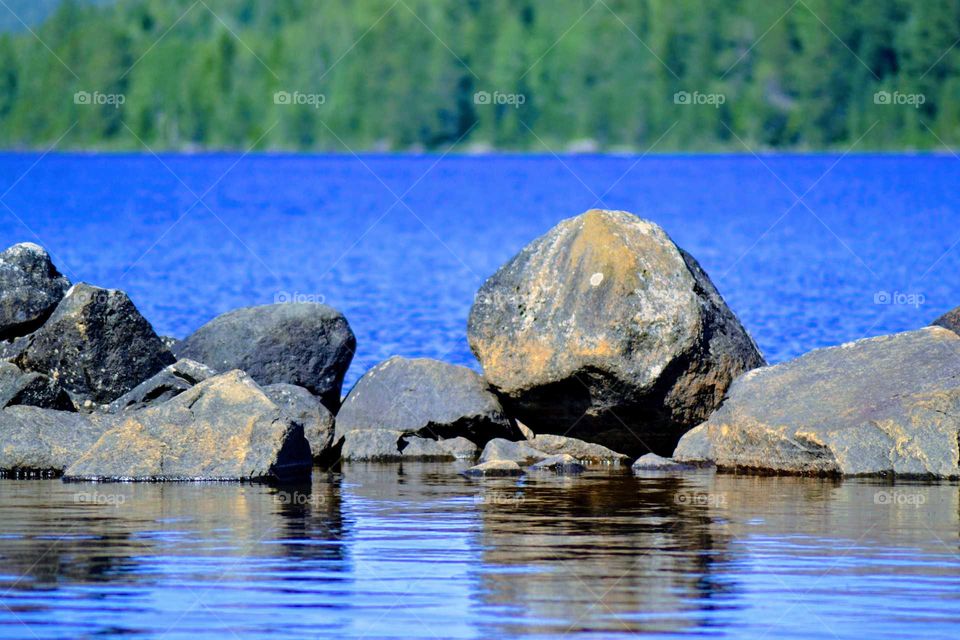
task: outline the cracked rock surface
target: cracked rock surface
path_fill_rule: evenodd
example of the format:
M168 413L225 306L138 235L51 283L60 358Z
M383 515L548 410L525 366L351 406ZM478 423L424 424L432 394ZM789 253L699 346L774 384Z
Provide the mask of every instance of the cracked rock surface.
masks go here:
M892 475L946 478L960 476L958 444L960 429L960 336L936 325L915 331L866 339L815 351L784 364L753 370L734 381L724 405L703 424L690 431L680 440L673 457L678 462L713 463L721 468L808 475Z

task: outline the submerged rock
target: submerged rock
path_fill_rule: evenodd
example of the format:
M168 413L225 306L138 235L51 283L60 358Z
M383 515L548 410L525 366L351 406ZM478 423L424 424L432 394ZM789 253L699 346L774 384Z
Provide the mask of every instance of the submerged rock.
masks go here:
M70 287L70 281L56 269L46 251L40 246L30 243L20 243L0 252L0 340L6 340L29 333L39 327L50 314Z
M106 410L111 413L116 413L121 411L142 409L149 405L164 402L174 397L216 374L213 369L202 364L188 359L183 359L165 367L158 373L111 403Z
M697 468L695 465L680 463L669 458L665 458L652 453L641 456L632 466L633 472L654 471L663 472L693 470Z
M13 406L0 410L0 471L7 473L47 473L59 475L96 442L110 425L110 417L103 415L90 416L77 413L47 409L30 406Z
M524 473L520 466L515 462L508 460L492 460L487 462L483 462L468 469L461 474L470 477L503 477L520 476Z
M593 464L617 464L629 462L629 457L597 444L587 442L574 438L550 434L540 434L527 442L530 446L545 453L552 455L568 454L578 461Z
M467 368L425 358L413 359L393 357L370 369L353 387L337 415L337 438L352 430L395 430L432 439L463 437L481 446L493 438L519 439L523 437L518 428L506 417L498 400L481 376Z
M206 380L166 402L140 411L126 412L111 418L116 422L81 456L65 472L65 479L157 481L202 480L292 479L309 476L312 465L310 447L303 434L302 426L292 421L278 406L271 401L248 375L240 371L231 371Z
M251 307L234 310L217 317L174 346L173 350L178 358L189 358L203 363L219 371L238 369L245 371L260 385L286 383L304 387L319 397L325 406L333 412L339 407L342 384L356 347L356 339L345 317L338 311L326 305L309 303L291 303Z
M740 374L765 363L758 349L694 258L677 247L660 227L625 212L594 210L564 221L523 249L483 285L470 312L468 335L471 347L508 412L538 433L566 434L633 455L651 450L669 455L683 432L706 419L722 400L731 381Z
M26 373L22 371L15 365L5 362L0 362L0 408L16 405L26 405L66 411L75 410L70 398L57 382L42 374L36 373Z
M314 461L323 464L333 462L334 427L335 423L333 414L325 407L319 399L303 387L287 384L275 384L263 387L263 392L292 419L303 426L305 436L310 444L311 451Z
M792 361L752 371L738 379L731 388L728 400L707 422L684 435L673 457L680 462L715 463L720 469L741 469L794 474L888 475L958 477L960 421L960 336L939 326L920 330L868 339L814 351Z
M45 324L30 336L27 347L13 360L22 370L43 373L58 381L65 389L79 399L88 399L97 403L108 403L129 391L175 360L151 327L123 291L102 289L81 283L70 288Z
M548 470L560 474L575 474L583 472L586 468L575 458L569 454L552 455L532 465L530 469L537 470Z
M380 429L376 430L352 430L344 433L341 450L341 459L345 461L387 462L408 461L451 461L476 458L477 452L476 445L462 437L436 440L409 435L403 431Z

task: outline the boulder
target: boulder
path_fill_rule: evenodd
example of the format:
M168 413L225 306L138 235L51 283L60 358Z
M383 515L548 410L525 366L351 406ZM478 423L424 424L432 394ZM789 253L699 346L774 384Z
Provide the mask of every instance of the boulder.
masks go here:
M77 413L38 408L33 406L11 406L0 411L0 471L9 474L24 474L45 473L59 475L96 442L110 425L110 416L100 415L89 416Z
M463 471L462 474L469 477L502 477L521 476L524 472L516 462L508 460L493 460L481 463Z
M500 403L481 376L468 368L423 358L413 359L393 357L370 369L353 387L337 415L337 439L348 431L386 429L435 439L464 437L481 447L493 438L522 439L522 433L504 414Z
M669 455L682 434L705 419L718 407L734 377L765 363L756 346L693 257L677 247L659 226L622 211L593 210L562 222L523 249L482 286L470 311L468 341L509 415L523 421L536 433L565 434L635 456L650 450Z
M552 455L532 465L530 469L538 471L548 470L560 474L575 474L582 473L586 468L570 454L559 454Z
M107 412L112 413L123 411L142 409L149 405L164 402L174 397L216 374L214 370L200 363L187 359L183 359L165 367L158 373L111 403L107 408Z
M937 318L932 324L934 326L941 326L954 332L960 334L960 307L957 307Z
M600 445L583 441L578 439L550 434L541 434L529 440L528 443L531 447L550 455L568 454L578 461L593 464L619 464L629 462L630 458L623 454L618 453Z
M497 460L509 460L522 465L529 465L552 455L535 448L525 441L515 442L498 438L488 442L481 453L480 462L487 462Z
M334 461L334 416L322 403L319 398L312 394L305 388L288 384L276 384L263 387L263 392L293 420L303 426L305 436L310 444L312 456L315 462L326 464Z
M43 373L56 380L77 398L104 404L109 403L160 371L174 360L151 326L122 291L102 289L81 283L71 287L44 325L30 336L27 347L13 360L22 370Z
M806 475L896 475L946 478L958 476L958 435L960 431L960 336L939 326L863 340L811 352L792 361L748 372L732 385L728 400L708 421L684 435L673 457L680 462L716 464L719 468Z
M309 303L286 303L237 309L217 317L174 346L173 351L178 358L189 358L203 363L219 371L238 369L245 371L260 385L286 383L304 387L319 397L327 408L335 412L339 406L343 380L356 348L355 337L345 317L338 311L326 305Z
M42 324L52 312L70 286L70 281L55 268L46 250L32 243L20 243L0 252L0 340L6 340L32 332Z
M379 429L373 430L350 430L343 435L341 451L341 459L347 461L368 461L385 462L408 461L450 461L475 458L477 453L476 445L464 438L457 438L436 440L409 435L402 431Z
M648 453L636 460L632 466L633 472L643 472L647 471L666 472L693 470L697 468L695 465L680 463L669 458L665 458L652 453Z
M42 374L36 373L26 373L22 371L15 365L5 362L0 362L0 408L16 405L26 405L72 412L74 408L70 398L57 382Z
M309 476L312 465L310 447L303 434L303 427L293 421L265 395L258 385L243 371L232 371L209 378L165 403L111 417L115 422L94 444L67 469L64 478L74 480L120 480L143 481L297 479Z

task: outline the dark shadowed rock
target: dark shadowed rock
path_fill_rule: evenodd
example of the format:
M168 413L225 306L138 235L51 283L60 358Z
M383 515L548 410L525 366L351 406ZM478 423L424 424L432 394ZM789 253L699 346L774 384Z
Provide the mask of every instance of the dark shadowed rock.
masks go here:
M30 336L28 346L13 360L22 370L41 372L53 378L76 397L92 400L97 403L108 403L129 391L173 362L174 358L163 345L151 326L122 291L102 289L80 283L71 287L45 324Z
M59 475L96 442L110 425L110 416L100 415L89 416L73 412L58 411L30 406L13 406L0 410L0 471L8 473L33 472L47 472Z
M940 326L950 330L960 335L960 307L957 307L937 318L932 324L935 326Z
M150 404L162 403L174 397L216 374L213 369L195 361L184 359L167 366L158 373L111 403L106 410L111 413L141 409Z
M728 401L706 422L683 436L673 457L680 462L715 463L720 468L796 474L890 475L948 477L960 476L958 465L958 434L960 430L960 336L939 326L921 330L867 339L815 351L789 362L748 372L732 385Z
M238 369L245 371L260 385L284 383L305 387L320 398L326 407L335 412L339 406L342 383L356 348L355 337L345 317L338 311L326 305L307 303L289 303L243 308L232 311L213 319L184 340L176 344L173 350L177 357L197 360L219 371Z
M25 350L29 343L29 337L18 337L10 340L6 340L0 339L0 361L5 361L12 362Z
M26 405L66 411L73 411L74 407L68 394L53 380L43 374L22 372L16 365L5 362L0 362L0 408L16 405Z
M368 430L352 430L345 433L342 438L341 457L344 461L366 461L385 462L408 461L450 461L475 458L477 454L477 446L464 438L458 438L434 440L411 435L401 431L380 429Z
M20 243L0 252L0 341L24 335L38 328L54 309L70 285L69 280L58 271L44 249L32 243Z
M462 475L470 477L501 477L520 476L524 473L520 466L515 462L508 460L494 460L478 464L462 472Z
M632 466L633 472L643 472L648 471L665 472L693 470L697 468L695 465L680 463L669 458L665 458L652 453L648 453L636 460Z
M312 455L315 461L324 464L333 462L334 416L322 403L319 399L303 387L287 384L275 384L263 387L263 392L292 419L303 426L305 436L310 444Z
M470 345L508 412L538 433L566 434L633 455L652 450L669 455L682 433L706 419L722 400L734 377L764 363L756 346L695 260L677 247L660 227L625 212L594 210L564 221L523 249L482 286L471 309L468 333Z
M493 438L522 439L523 435L505 415L499 402L480 375L470 369L424 358L413 359L393 357L370 369L353 387L337 415L337 438L352 430L394 430L432 439L464 437L480 446Z
M312 456L301 425L295 423L275 404L270 400L250 377L241 371L231 371L208 379L164 403L141 410L112 416L115 425L66 470L65 479L158 481L201 480L291 479L309 476L312 465Z

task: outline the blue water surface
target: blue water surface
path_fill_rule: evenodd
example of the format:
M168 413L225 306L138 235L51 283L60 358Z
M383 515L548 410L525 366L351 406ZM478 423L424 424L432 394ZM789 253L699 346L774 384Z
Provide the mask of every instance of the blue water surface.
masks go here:
M358 338L358 351L346 385L379 361L394 354L433 357L476 367L465 338L466 317L478 286L521 247L563 219L595 207L624 209L659 223L683 247L697 257L772 363L818 347L922 326L960 302L960 192L960 160L952 156L791 155L757 156L630 156L280 155L64 155L0 154L0 245L29 240L45 245L71 279L126 290L159 332L181 338L214 316L236 307L290 300L321 300L345 312Z

